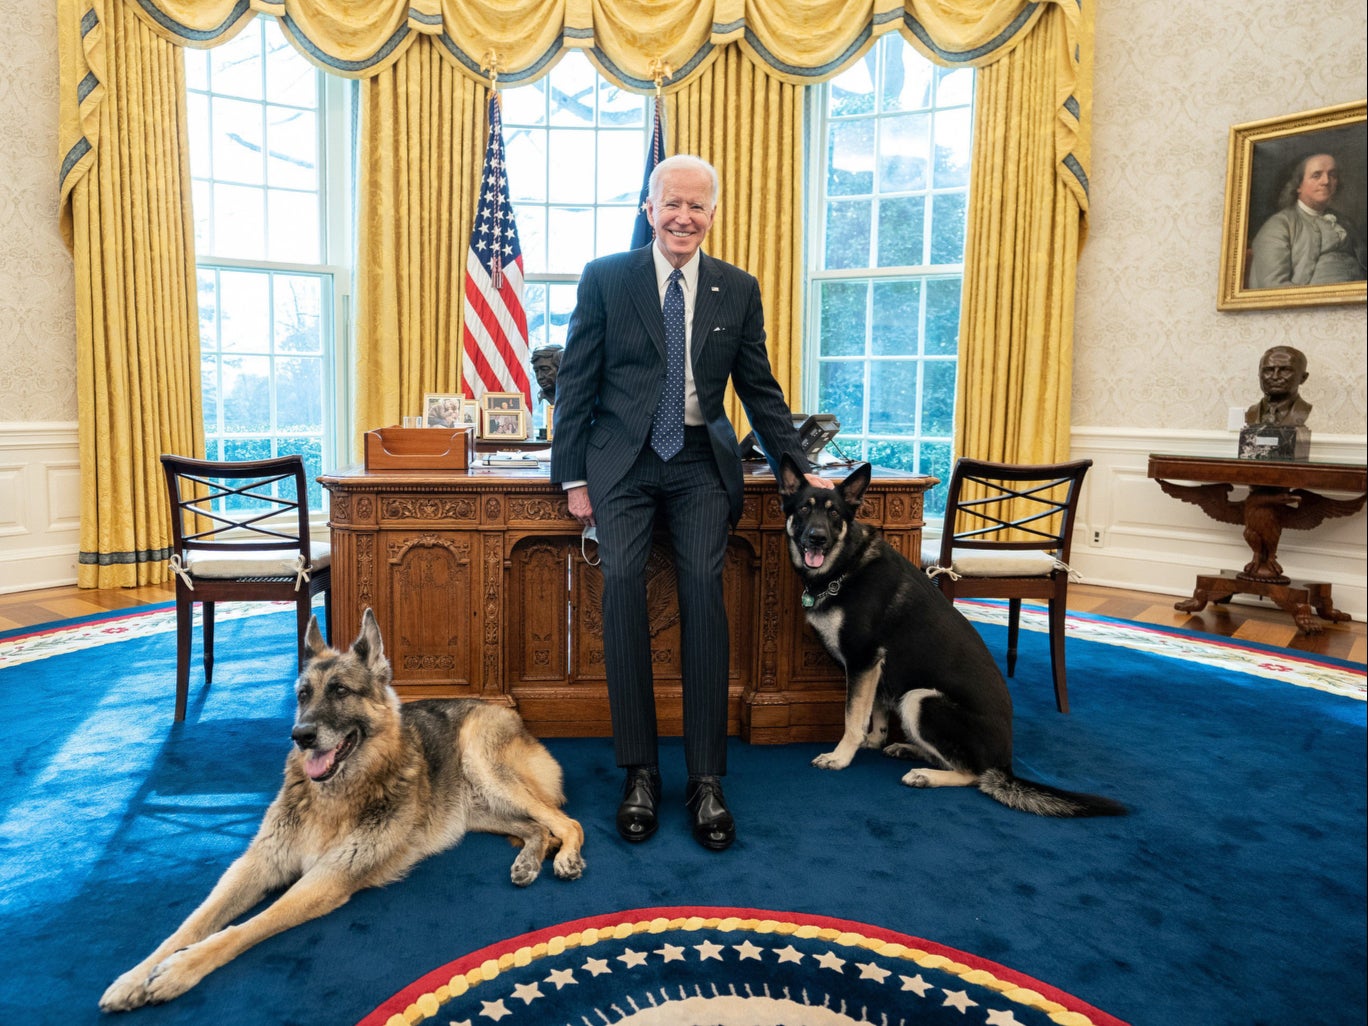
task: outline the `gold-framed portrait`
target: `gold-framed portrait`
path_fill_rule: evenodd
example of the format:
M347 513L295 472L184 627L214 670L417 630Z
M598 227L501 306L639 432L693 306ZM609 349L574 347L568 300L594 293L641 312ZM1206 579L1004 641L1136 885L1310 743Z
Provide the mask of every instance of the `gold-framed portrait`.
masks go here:
M484 392L480 398L480 408L487 412L512 412L527 411L526 398L522 392Z
M528 437L527 412L523 410L487 409L482 410L483 426L482 437L486 439L498 439L514 441L524 440Z
M1230 131L1217 308L1221 310L1261 309L1332 304L1364 303L1368 290L1366 226L1368 213L1365 185L1368 180L1368 102L1360 101L1233 126Z

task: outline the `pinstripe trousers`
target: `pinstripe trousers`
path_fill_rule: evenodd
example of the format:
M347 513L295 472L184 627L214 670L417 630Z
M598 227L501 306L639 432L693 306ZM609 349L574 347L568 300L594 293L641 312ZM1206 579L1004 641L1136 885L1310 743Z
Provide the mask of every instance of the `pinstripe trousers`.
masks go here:
M690 775L725 775L726 768L727 697L729 642L722 573L729 531L729 501L705 427L687 428L683 450L664 462L647 443L624 478L601 495L589 489L597 528L603 580L602 612L606 670L617 765L657 765L657 736L645 573L657 511L667 518L676 569L680 623L686 765Z

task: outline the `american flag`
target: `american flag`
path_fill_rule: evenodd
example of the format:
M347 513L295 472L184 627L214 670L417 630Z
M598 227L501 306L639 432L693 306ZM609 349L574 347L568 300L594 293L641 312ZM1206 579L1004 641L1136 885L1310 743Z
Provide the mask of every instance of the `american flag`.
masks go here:
M647 157L639 199L639 205L631 245L633 249L649 244L654 238L653 229L646 215L646 203L649 193L649 178L656 165L665 159L664 129L659 97L653 98L653 132L650 151Z
M481 180L480 197L467 256L463 332L465 395L477 399L486 392L523 392L528 409L532 408L528 369L529 350L526 313L523 304L523 259L509 195L498 94L491 92L488 111L489 133Z

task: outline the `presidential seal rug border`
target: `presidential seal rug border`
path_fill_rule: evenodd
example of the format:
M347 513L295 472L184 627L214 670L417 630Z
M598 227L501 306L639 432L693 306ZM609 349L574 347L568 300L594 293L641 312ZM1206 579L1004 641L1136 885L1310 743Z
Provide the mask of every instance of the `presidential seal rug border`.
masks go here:
M916 937L845 919L765 910L683 906L633 910L580 919L512 938L466 955L431 972L375 1009L357 1026L409 1026L429 1022L461 1026L490 1023L518 1026L676 1026L683 1024L833 1026L983 1023L987 1026L1127 1026L1124 1022L1058 989L991 961Z

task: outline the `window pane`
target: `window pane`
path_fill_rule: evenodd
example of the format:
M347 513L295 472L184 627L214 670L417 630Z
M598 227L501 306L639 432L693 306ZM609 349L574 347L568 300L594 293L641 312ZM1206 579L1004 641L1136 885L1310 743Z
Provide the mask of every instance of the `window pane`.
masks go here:
M554 126L594 127L594 105L598 73L587 60L580 61L561 61L552 73L554 77L550 94L551 113L550 122Z
M555 173L550 175L548 195L552 203L584 203L593 193L595 145L595 134L590 132L563 130L551 130L549 142L548 163Z
M530 268L549 268L546 219L547 207L526 204L515 209L515 221L517 226L520 245L523 253L525 276Z
M871 432L895 434L913 434L917 428L918 388L918 363L911 360L896 361L880 361L872 365L871 382L871 393L869 397Z
M270 362L267 356L224 356L222 363L224 394L223 399L225 430L232 432L268 432L271 426Z
M267 97L278 100L286 100L296 106L313 109L318 107L319 72L277 31L267 32L266 41L266 69L268 86Z
M917 354L917 342L922 284L919 279L878 283L874 284L873 323L871 354L875 356L911 355Z
M827 191L830 196L869 194L874 190L873 159L874 125L868 120L833 124L828 149Z
M269 296L269 277L259 273L224 271L220 273L221 344L224 352L251 353L269 352L272 337Z
M882 200L879 205L879 225L877 266L882 267L919 266L924 263L924 229L926 200L922 195L904 198Z
M267 258L278 262L315 264L319 262L321 243L318 219L319 211L313 195L271 189L267 194L269 235Z
M869 286L864 282L822 282L819 288L820 320L820 353L823 357L836 356L862 356L865 351L866 321L866 308Z
M523 302L527 323L529 348L534 349L547 343L548 319L546 285L537 283L524 283Z
M938 81L937 86L937 101L940 106L962 105L971 103L973 98L974 72L972 68L961 67L959 68L937 68Z
M936 149L935 153L934 184L937 189L968 185L971 156L972 115L968 107L955 110L937 113L935 120Z
M276 351L281 352L321 354L323 350L321 334L321 280L314 276L276 275L274 284Z
M932 83L936 67L909 47L884 48L886 58L882 79L881 110L886 112L919 110L931 106Z
M829 205L827 213L824 267L829 270L864 267L868 265L871 239L870 227L871 203L866 200L854 201L834 201Z
M824 361L820 364L819 395L818 405L820 412L835 414L842 425L842 432L863 432L865 399L864 363L860 361Z
M923 340L923 351L929 355L953 354L957 352L958 344L962 287L962 278L930 278L926 283L927 304Z
M212 139L213 151L212 176L217 180L253 184L264 184L264 162L263 111L259 104L216 97L212 102Z
M547 198L547 133L541 130L510 128L505 122L505 153L511 201L520 209L523 203L544 203ZM522 217L518 214L517 219L521 230Z
M950 360L926 361L923 367L923 382L920 432L924 435L937 435L949 437L953 430L956 365Z
M600 126L606 128L641 128L645 123L646 115L641 96L627 91L603 78L598 76L600 110L599 114ZM631 136L634 141L639 141L640 135L632 132Z
M879 127L880 163L880 192L903 192L924 190L927 186L927 171L930 155L930 139L931 121L928 116L920 114L881 119Z
M213 239L213 253L218 256L247 259L258 258L265 253L264 214L264 197L262 189L229 185L214 185L212 206L214 220Z
M556 239L556 245L551 249L548 271L555 273L578 273L588 261L595 256L593 231L594 227L594 212L592 208L551 207L549 211L548 237ZM619 244L613 249L620 249L624 246Z
M596 177L597 203L628 203L632 205L632 215L635 216L635 204L640 192L642 174L645 164L645 154L641 147L641 134L624 132L600 132L597 139L599 172ZM625 238L630 242L630 227Z
M316 119L314 113L280 106L267 106L267 129L269 142L266 171L268 183L275 188L316 190L318 186L317 145Z
M631 242L637 213L635 205L628 207L598 207L597 212L597 242L596 251L600 253L626 249Z
M500 96L501 110L505 127L511 124L526 125L546 125L546 93L550 85L551 78L544 77L531 84L501 91ZM553 70L553 76L558 73Z
M831 81L828 93L830 114L834 117L870 113L874 108L872 72L877 58L877 47L867 52L861 60L852 65Z
M248 26L231 40L208 51L210 66L210 86L216 94L234 96L252 100L263 99L262 65L262 25L255 23Z
M276 417L273 427L285 431L296 432L309 429L322 423L322 362L320 358L304 357L300 358L279 358L274 361Z
M965 224L966 220L966 196L963 192L933 196L932 204L931 264L958 264L963 262Z
M575 304L576 296L576 287L572 284L552 284L549 288L551 319L548 343L565 345L569 320Z

